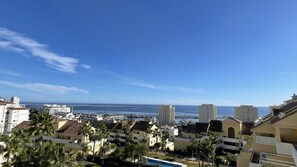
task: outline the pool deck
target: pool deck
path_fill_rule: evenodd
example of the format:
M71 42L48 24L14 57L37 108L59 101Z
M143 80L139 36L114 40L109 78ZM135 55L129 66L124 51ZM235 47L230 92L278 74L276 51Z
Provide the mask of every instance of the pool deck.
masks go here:
M144 158L153 160L167 163L181 166L182 167L187 167L187 165L180 163L176 162L172 162L159 159L149 157L145 156L143 156Z

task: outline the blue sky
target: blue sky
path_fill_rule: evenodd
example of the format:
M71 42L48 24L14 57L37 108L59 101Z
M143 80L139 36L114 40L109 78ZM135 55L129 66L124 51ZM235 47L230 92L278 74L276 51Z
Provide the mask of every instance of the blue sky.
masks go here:
M182 104L199 105L203 103L213 103L217 105L229 105L252 104L258 106L266 106L280 103L289 98L292 94L297 92L297 46L297 0L277 1L271 0L233 1L229 0L185 1L160 0L110 1L27 1L8 1L1 1L0 10L0 96L7 98L14 96L20 97L22 101L39 102L76 102L109 103L158 104Z

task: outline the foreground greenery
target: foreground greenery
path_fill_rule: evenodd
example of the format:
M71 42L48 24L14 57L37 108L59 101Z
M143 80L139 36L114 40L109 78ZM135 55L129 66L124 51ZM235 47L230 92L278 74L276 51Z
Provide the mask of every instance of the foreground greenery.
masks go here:
M76 160L76 153L66 149L61 145L56 144L50 141L44 141L43 136L47 135L51 135L55 133L55 125L53 121L53 117L47 114L43 113L44 114L35 114L31 116L32 128L25 130L21 130L15 133L8 135L3 135L0 137L0 141L4 142L5 146L1 146L0 153L8 160L2 165L6 167L15 166L26 167L30 166L43 167L71 167L77 165ZM39 140L35 140L35 136L40 136Z
M90 152L94 153L91 158L93 162L97 156L101 160L102 164L100 165L104 166L104 159L111 158L115 158L123 162L130 161L138 162L139 165L142 161L142 157L148 152L148 146L144 143L136 144L131 142L122 147L118 147L114 144L106 143L102 145L100 151L95 152L96 149L90 150L87 143L82 142L81 149L78 153L70 150L65 149L64 145L53 143L52 141L44 140L44 136L50 136L54 135L57 129L57 125L53 121L53 117L46 113L35 113L29 116L32 124L31 128L24 130L20 130L9 135L1 135L0 140L5 145L0 145L0 153L8 160L2 164L5 167L9 167L13 166L24 167L32 166L37 167L64 167L85 166L91 164L84 160ZM107 137L107 127L101 122L96 130L86 123L85 122L79 131L84 137L88 137L95 147L96 142L101 140ZM106 155L109 151L113 152L112 155Z

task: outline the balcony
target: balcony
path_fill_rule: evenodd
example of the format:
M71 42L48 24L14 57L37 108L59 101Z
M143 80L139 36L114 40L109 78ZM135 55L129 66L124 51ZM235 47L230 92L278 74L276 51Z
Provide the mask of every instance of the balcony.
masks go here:
M275 144L275 138L273 137L260 136L256 136L256 142L257 144L272 145L274 146Z
M259 154L253 153L250 160L249 167L261 167L260 160L260 155Z
M75 143L75 141L63 139L61 139L54 137L47 136L43 136L43 140L47 140L51 141L55 143L64 144L66 147L73 148L81 149L81 145L79 143Z
M296 166L297 166L297 145L294 145L292 151L292 156Z
M290 156L282 155L278 154L262 153L261 152L260 163L261 165L265 167L266 166L284 167L292 167L296 166L292 157Z

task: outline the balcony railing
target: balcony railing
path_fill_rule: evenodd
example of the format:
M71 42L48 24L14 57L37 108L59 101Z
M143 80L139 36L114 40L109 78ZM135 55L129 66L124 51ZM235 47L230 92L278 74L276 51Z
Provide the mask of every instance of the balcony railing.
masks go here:
M292 157L294 161L296 166L297 166L297 145L291 145L293 146L292 151Z
M260 136L256 136L256 143L258 144L271 145L275 145L275 138L271 137Z

